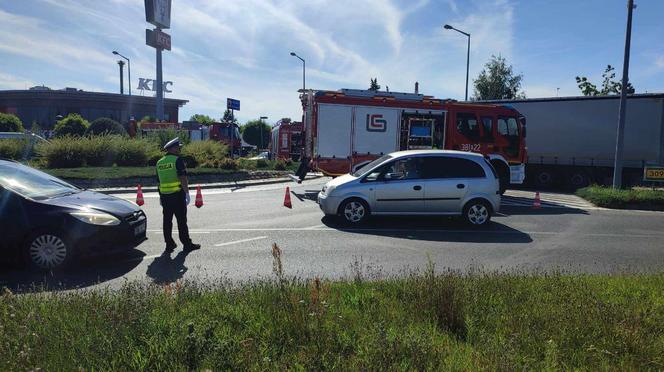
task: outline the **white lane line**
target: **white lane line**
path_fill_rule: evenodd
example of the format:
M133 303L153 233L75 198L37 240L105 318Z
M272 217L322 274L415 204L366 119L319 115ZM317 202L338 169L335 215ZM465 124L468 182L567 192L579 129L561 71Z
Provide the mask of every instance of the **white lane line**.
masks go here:
M214 245L217 247L226 246L236 244L252 241L260 240L265 239L268 237L266 236L262 236L258 237L240 240L229 242L217 244Z

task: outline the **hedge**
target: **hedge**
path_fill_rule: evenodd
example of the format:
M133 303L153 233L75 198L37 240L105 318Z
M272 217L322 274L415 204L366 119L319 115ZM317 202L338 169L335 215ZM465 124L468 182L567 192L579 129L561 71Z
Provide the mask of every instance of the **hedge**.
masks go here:
M0 158L19 160L26 159L29 155L31 151L30 150L29 142L27 140L17 139L0 139Z
M95 119L90 125L86 132L86 135L101 135L105 134L118 135L123 135L123 136L127 134L125 130L120 123L112 119L104 117L100 117L102 118Z
M81 137L66 136L61 138L56 138L47 143L41 143L36 146L37 154L44 159L47 168L72 168L84 166L109 166L115 164L119 166L147 166L149 161L158 151L157 146L152 142L141 139L129 139L117 136Z
M0 113L0 132L24 132L24 127L21 121L16 115L10 114Z

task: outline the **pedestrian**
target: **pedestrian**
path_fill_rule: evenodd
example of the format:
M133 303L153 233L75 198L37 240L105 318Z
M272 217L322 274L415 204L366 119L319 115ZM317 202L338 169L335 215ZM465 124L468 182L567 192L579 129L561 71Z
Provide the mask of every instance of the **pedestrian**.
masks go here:
M200 244L194 244L190 238L187 223L187 207L190 202L190 196L188 186L187 171L183 160L179 155L182 144L177 136L163 147L167 154L157 162L157 174L159 181L159 189L160 201L163 211L163 232L166 245L166 251L172 252L177 246L172 237L172 220L174 215L177 221L179 237L185 251L191 251L201 248Z

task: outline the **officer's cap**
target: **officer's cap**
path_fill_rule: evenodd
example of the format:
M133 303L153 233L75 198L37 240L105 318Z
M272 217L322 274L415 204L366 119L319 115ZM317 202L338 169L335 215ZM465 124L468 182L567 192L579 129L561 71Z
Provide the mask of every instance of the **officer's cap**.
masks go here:
M166 150L167 150L172 147L177 146L183 146L183 145L180 140L179 137L176 137L164 145L163 149Z

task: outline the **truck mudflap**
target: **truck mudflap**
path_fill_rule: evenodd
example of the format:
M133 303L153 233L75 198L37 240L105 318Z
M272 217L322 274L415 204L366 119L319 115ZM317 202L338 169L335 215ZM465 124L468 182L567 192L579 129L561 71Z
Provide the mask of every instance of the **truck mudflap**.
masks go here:
M509 166L510 170L510 183L513 184L523 184L523 183L525 179L525 164L520 164L516 165L511 165Z

